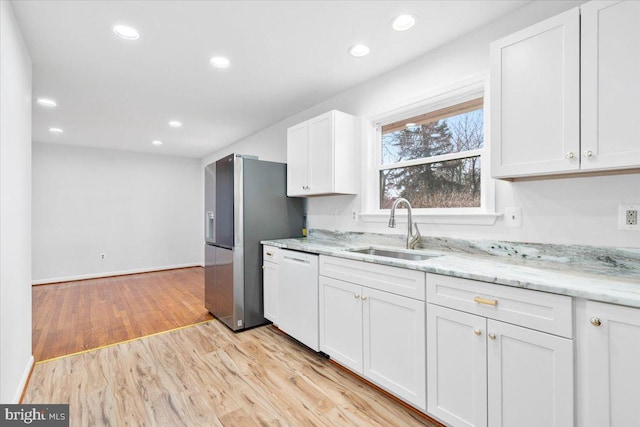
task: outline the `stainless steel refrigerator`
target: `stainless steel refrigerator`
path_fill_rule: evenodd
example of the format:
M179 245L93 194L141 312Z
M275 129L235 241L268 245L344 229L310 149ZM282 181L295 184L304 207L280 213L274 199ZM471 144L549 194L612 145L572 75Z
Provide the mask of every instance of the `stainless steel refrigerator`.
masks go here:
M261 240L302 236L303 220L303 200L286 196L286 164L258 160L257 157L232 154L206 166L205 174L205 306L213 315L235 331L268 323L263 314L262 259Z

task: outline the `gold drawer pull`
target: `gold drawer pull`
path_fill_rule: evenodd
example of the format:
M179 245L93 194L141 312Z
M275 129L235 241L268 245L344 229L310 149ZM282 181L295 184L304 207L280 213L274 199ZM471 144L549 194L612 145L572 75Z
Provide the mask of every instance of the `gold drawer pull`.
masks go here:
M274 255L270 252L266 252L266 255L268 256L272 256Z
M497 300L493 300L484 298L477 296L475 297L474 298L474 302L481 304L493 306L496 306L498 302Z

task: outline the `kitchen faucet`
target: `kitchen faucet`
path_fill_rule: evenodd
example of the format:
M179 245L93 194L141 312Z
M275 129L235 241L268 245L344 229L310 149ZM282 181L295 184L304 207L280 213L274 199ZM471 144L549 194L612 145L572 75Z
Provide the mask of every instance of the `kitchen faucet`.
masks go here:
M395 210L398 205L403 202L407 206L408 214L408 230L406 246L407 249L414 249L417 244L420 240L421 236L417 224L418 223L412 224L412 209L410 203L407 199L403 198L397 198L394 202L391 209L390 217L388 225L389 228L395 228L396 223L395 220ZM413 233L413 225L415 225L416 233Z

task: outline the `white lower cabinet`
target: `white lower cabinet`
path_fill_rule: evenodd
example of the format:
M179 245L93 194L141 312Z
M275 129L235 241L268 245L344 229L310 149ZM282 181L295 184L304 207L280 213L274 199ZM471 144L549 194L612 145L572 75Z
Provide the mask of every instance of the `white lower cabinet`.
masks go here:
M577 387L580 393L578 401L579 415L578 419L580 427L640 427L640 309L590 301L580 301L577 308L578 360L578 368Z
M537 302L535 291L524 291L520 297L514 289L467 280L427 274L427 300L450 301L452 307L443 307L432 303L427 304L427 378L427 412L452 426L528 427L551 426L560 427L573 426L573 339L558 336L497 320L494 318L513 318L515 312L520 312L523 323L531 323L530 316L546 305L545 313L571 322L571 298L540 293L541 301ZM469 307L465 293L456 291L456 281L463 288L476 283L478 292L469 299L476 305ZM465 312L460 309L477 311L483 314Z
M379 385L421 409L426 411L426 365L425 342L426 338L425 323L425 302L372 289L363 288L363 312L364 376Z
M486 318L431 304L427 304L427 332L428 336L427 359L428 372L427 393L428 399L427 408L429 413L452 426L487 426L487 365Z
M320 310L319 315L320 349L337 362L359 374L363 375L363 321L362 287L354 284L320 276L319 289L320 289L319 304Z
M264 317L272 322L276 325L278 324L278 299L279 283L278 260L279 249L274 247L264 246L263 249L263 295Z
M322 275L332 270L335 265L328 263L326 257L321 257L320 269L321 273L319 284L320 290L319 304L320 310L320 350L327 354L334 360L409 403L422 410L426 411L425 301L415 299ZM342 277L349 272L343 259L341 262L346 269L335 275ZM354 269L365 267L366 263L353 261ZM387 271L392 277L395 267L387 267Z
M573 411L574 406L573 393L573 344L572 340L488 319L487 328L489 341L487 346L488 386L488 425L492 427L537 427L541 426L556 427L574 426Z
M417 408L453 427L574 427L574 303L571 297L511 287L322 255L319 260L319 348L337 362ZM602 389L611 396L596 406L597 391L593 388L586 397L596 420L617 420L594 422L587 426L640 426L640 405L633 403L634 388L640 381L640 315L620 309L599 311L610 318L593 336L586 347L589 352L588 375L611 387ZM614 335L622 351L613 346L603 331ZM596 375L591 372L595 369L603 369Z

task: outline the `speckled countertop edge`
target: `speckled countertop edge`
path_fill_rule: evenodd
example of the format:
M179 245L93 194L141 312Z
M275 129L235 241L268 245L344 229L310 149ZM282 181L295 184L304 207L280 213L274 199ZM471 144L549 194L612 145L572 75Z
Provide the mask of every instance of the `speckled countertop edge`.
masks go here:
M266 240L261 243L277 247L344 258L354 260L417 270L509 286L535 290L640 308L640 249L628 248L609 248L482 241L469 241L458 239L425 238L422 243L428 248L416 251L436 256L422 261L411 261L350 252L348 251L372 246L397 250L404 250L401 236L366 233L342 233L320 230L311 233L308 238Z

